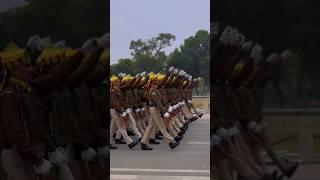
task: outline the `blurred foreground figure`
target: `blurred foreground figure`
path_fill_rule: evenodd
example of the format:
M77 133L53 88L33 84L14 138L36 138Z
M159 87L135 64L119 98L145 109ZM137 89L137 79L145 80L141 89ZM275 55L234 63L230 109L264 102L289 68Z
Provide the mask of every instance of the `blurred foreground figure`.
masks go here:
M264 61L261 46L250 41L245 41L245 37L234 28L228 27L222 33L218 39L212 39L214 55L213 63L213 92L214 104L213 117L211 123L211 147L212 155L211 159L214 166L211 170L212 179L227 180L233 180L235 172L239 179L261 180L268 179L282 179L284 176L291 177L297 169L298 164L290 163L286 160L279 158L273 150L268 138L265 134L265 124L262 117L263 101L263 87L270 81L275 70L280 65L282 58L276 53L272 54ZM270 173L262 161L258 153L261 145L270 157L279 168L284 175L278 175L278 171Z
M77 51L67 47L65 41L60 41L55 44L51 43L50 37L42 38L36 35L30 38L24 50L18 47L13 43L9 43L4 51L0 53L1 69L0 99L1 145L2 143L1 160L4 172L1 178L11 180L29 180L40 179L63 180L107 180L109 149L106 129L108 121L105 114L107 105L106 86L103 82L107 74L109 55L109 35L106 34L99 39L95 38L89 39Z

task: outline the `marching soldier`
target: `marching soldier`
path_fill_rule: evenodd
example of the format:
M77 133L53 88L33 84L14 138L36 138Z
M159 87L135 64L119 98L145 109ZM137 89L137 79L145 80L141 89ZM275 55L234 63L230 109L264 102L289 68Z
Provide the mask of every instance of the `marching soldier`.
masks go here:
M106 75L108 56L108 34L98 39L90 39L77 51L67 48L63 40L54 45L50 42L50 38L41 38L37 35L30 38L25 49L20 49L13 43L9 43L5 50L0 53L1 69L0 103L1 143L5 145L1 155L3 167L9 179L16 179L23 180L39 178L63 180L84 179L104 179L108 178L105 158L109 155L108 143L105 132L107 125L106 117L102 117L102 113L96 111L98 106L96 94L94 90L103 87L102 82ZM79 106L75 106L76 96L85 99L82 92L88 92L88 102L84 108L89 111L91 116L79 117ZM69 162L71 158L79 161L75 163ZM104 108L99 105L102 112ZM74 170L74 164L78 167ZM84 123L89 124L88 128ZM101 99L106 98L104 95Z
M261 62L262 56L262 48L257 44L252 47L252 42L244 42L244 36L240 34L235 30L230 27L227 27L214 47L216 52L213 63L214 73L214 81L213 92L214 102L213 122L211 128L213 131L211 138L211 148L213 152L214 167L213 172L215 178L222 179L233 179L231 167L237 172L240 179L282 179L284 175L278 176L276 171L270 174L258 156L257 145L261 144L266 151L279 167L286 177L291 177L297 168L297 164L289 164L277 157L264 133L264 124L262 121L262 89L271 78L275 68L279 65L280 59L277 54L273 54L268 57L265 62Z
M131 142L135 142L127 135L130 128L136 136L136 139L140 140L142 150L153 150L148 144L160 144L157 140L163 137L172 149L176 148L182 139L185 132L188 127L188 123L203 116L192 106L192 89L196 84L197 79L194 79L184 71L171 67L166 74L156 74L152 72L146 75L146 72L140 73L134 77L121 73L117 76L113 75L110 79L111 83L111 89L110 89L112 109L111 108L112 121L110 129L111 139L116 128L118 128L115 138L116 144L121 144ZM116 126L116 121L122 122L122 124ZM124 142L120 139L122 138L126 141Z

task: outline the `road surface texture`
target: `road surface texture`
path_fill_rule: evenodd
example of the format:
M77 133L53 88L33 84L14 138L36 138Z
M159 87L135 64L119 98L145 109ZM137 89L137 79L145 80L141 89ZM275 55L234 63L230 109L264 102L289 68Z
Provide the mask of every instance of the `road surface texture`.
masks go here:
M185 133L184 138L176 149L172 150L162 141L160 145L151 145L155 149L152 151L144 151L140 150L140 145L136 146L132 151L125 145L118 145L118 150L112 150L110 164L111 162L111 180L162 180L166 179L171 180L210 180L210 150L209 146L210 138L210 121L209 114L205 114L201 119L190 124L187 132Z
M289 179L287 178L282 179L285 180L320 180L320 164L301 164L299 168L295 174L294 175L294 176ZM275 167L271 167L270 170L275 169L276 169Z

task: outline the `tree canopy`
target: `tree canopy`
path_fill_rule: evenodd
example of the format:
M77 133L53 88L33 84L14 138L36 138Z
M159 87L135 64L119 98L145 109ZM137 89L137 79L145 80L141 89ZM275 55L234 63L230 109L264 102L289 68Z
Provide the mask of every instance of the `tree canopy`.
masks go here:
M24 46L29 37L35 34L42 36L50 36L54 41L62 40L66 40L67 44L72 47L78 47L88 38L99 36L107 32L109 24L109 17L106 0L99 1L85 0L27 0L27 4L24 6L4 12L0 14L0 48L5 46L10 41L15 41L20 46Z
M299 66L303 74L309 81L312 88L310 93L314 94L319 91L320 79L320 71L318 70L320 67L320 55L318 52L318 44L320 41L320 21L319 23L320 13L319 9L320 5L320 1L316 0L310 0L306 1L300 0L222 0L224 1L215 2L214 13L214 20L220 23L220 27L223 28L228 25L235 27L247 37L247 40L251 40L260 43L264 49L264 56L267 56L271 53L276 52L280 53L287 49L294 51L301 59ZM291 67L282 67L283 70Z
M150 39L144 41L140 39L131 41L130 43L130 47L132 58L130 59L120 59L117 64L111 65L111 73L116 74L122 72L132 74L132 75L141 72L145 71L149 71L159 72L164 70L172 66L183 69L187 72L195 77L202 77L204 82L203 92L209 92L210 64L210 36L208 31L204 30L199 30L196 34L185 39L181 45L168 55L164 52L165 48L169 47L175 39L175 35L168 33L161 33L157 36Z

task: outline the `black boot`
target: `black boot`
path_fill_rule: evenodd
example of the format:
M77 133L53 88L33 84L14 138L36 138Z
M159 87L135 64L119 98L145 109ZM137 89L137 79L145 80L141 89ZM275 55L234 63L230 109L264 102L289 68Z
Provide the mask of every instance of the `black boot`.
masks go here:
M127 133L129 136L135 136L135 134L130 130L128 130Z
M293 174L297 171L299 164L297 163L293 163L295 164L290 165L288 170L289 171L285 172L285 174L288 178L292 177Z
M185 133L181 131L177 134L180 136L181 136Z
M183 126L181 129L180 127L180 132L182 132L184 134L186 130L185 129Z
M152 150L154 149L145 144L141 143L141 150Z
M136 146L139 142L139 140L135 140L130 144L127 146L131 149Z
M113 145L115 144L110 144L109 148L110 146L110 149L117 149L117 146Z
M190 119L192 121L190 122L196 121L198 118L194 116Z
M177 142L178 142L182 140L183 136L184 135L180 136L177 136L173 139Z
M161 140L163 139L163 135L162 137L161 135L157 133L155 136L156 139Z
M157 139L150 139L149 142L151 144L159 144L161 143L155 140Z
M121 139L116 139L115 142L117 144L126 144L126 142L125 142Z
M171 149L175 149L180 143L181 142L170 142L169 145Z

